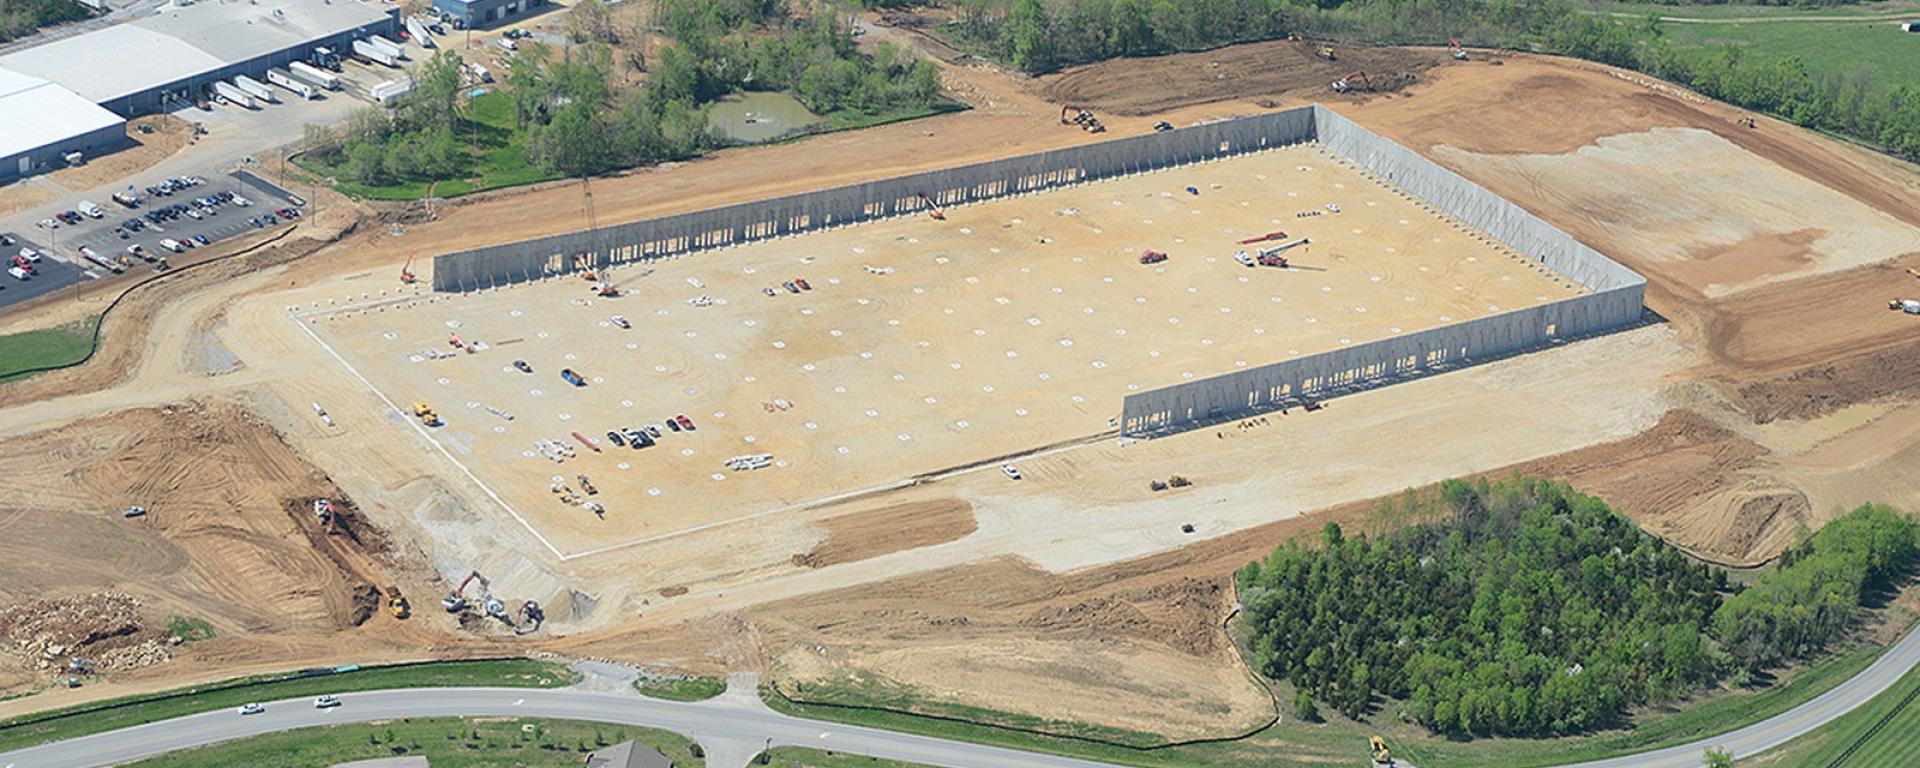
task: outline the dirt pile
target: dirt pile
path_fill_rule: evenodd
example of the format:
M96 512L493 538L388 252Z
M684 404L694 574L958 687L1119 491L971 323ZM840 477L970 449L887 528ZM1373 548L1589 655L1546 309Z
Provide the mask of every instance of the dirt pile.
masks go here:
M857 561L895 552L954 541L973 532L977 524L970 505L958 499L943 499L936 501L904 504L830 518L818 524L827 532L827 538L808 552L792 556L795 565L814 568Z
M1335 45L1333 61L1318 55L1319 43L1300 41L1272 41L1203 52L1136 59L1118 59L1078 67L1042 79L1039 91L1048 101L1130 116L1146 115L1189 105L1236 99L1276 99L1284 96L1308 94L1317 101L1368 97L1364 92L1342 97L1331 90L1331 84L1349 73L1362 72L1378 93L1393 93L1419 80L1421 74L1447 60L1444 51ZM1362 78L1349 79L1359 88Z
M89 670L100 671L136 669L165 661L171 656L161 638L163 630L148 627L142 620L139 599L121 592L96 592L91 594L55 599L38 599L16 604L0 612L0 630L35 668L55 674Z
M1909 398L1920 394L1920 341L1883 350L1861 354L1777 376L1745 382L1731 387L1735 402L1759 425L1783 419L1804 419L1826 415L1846 406L1890 398ZM1920 324L1916 324L1914 333L1920 333Z

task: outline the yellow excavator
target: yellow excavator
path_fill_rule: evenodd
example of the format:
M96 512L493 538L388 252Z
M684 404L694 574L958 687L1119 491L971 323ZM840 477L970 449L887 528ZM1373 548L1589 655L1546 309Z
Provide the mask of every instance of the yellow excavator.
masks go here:
M386 590L388 601L388 607L396 619L407 619L410 615L410 603L397 586L389 586Z
M436 427L441 425L441 420L429 405L423 401L416 401L413 405L414 414L418 417L422 424L429 427Z
M1370 738L1370 745L1373 764L1378 765L1391 766L1395 763L1382 736L1375 735Z

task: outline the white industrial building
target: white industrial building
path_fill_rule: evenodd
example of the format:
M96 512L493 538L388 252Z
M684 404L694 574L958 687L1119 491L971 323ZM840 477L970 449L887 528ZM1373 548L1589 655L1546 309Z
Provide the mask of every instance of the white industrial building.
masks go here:
M40 78L0 69L0 182L64 164L63 157L72 152L87 156L115 148L127 141L123 118L64 87Z
M203 100L214 83L243 75L263 81L268 69L309 58L317 46L346 51L354 40L376 35L394 36L398 23L397 6L361 0L204 0L190 4L165 6L156 14L0 56L0 99L16 92L26 94L18 104L0 101L0 181L21 174L22 162L31 162L31 171L43 167L42 161L11 154L28 140L15 141L15 122L32 127L33 139L91 154L98 149L100 111L126 118L187 107ZM88 113L70 104L75 98L96 108ZM114 143L125 142L124 127Z

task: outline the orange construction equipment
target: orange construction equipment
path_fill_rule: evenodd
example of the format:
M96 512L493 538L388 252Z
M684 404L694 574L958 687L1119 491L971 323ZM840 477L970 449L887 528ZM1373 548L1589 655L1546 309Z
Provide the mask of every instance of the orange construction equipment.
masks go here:
M919 198L929 210L929 217L935 220L944 221L946 217L931 197L925 194L920 194Z
M595 288L596 295L603 297L616 297L620 295L618 288L609 282L599 282Z
M1143 252L1139 258L1139 263L1144 265L1161 263L1165 261L1169 258L1167 253L1150 250Z
M1274 231L1262 235L1237 241L1240 245L1245 245L1282 239L1287 236L1284 231Z
M1467 60L1468 56L1461 42L1458 38L1450 38L1449 43L1450 54L1453 59L1463 61Z
M1346 93L1357 89L1371 91L1372 89L1371 83L1366 74L1363 70L1356 70L1349 73L1332 83L1333 90L1340 93Z
M414 259L414 255L410 254L400 273L400 280L405 284L411 284L415 282L417 278L410 268L411 264Z

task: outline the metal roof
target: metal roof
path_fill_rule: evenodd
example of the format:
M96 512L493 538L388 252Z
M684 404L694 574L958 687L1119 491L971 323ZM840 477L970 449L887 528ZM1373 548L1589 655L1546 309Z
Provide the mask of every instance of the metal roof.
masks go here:
M40 45L0 57L0 67L54 81L83 96L102 103L189 78L388 18L386 7L361 0L262 0L258 3L233 0L209 0L187 6L165 6L159 14Z
M130 23L118 25L44 44L0 57L0 67L54 81L99 104L220 68L226 62L177 38Z
M123 119L64 87L30 75L0 69L0 159L71 139L93 131L124 123Z
M268 0L257 4L238 2L202 2L182 8L165 8L162 13L133 22L141 27L178 38L228 63L243 62L314 40L382 21L388 17L386 9L358 0Z

